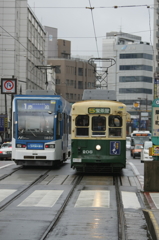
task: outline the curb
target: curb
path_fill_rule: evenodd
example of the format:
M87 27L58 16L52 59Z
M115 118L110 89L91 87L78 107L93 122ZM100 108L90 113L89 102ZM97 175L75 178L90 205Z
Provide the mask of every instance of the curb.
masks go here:
M159 240L159 226L157 222L153 213L153 210L143 209L143 211L148 227L149 230L151 234L153 240Z

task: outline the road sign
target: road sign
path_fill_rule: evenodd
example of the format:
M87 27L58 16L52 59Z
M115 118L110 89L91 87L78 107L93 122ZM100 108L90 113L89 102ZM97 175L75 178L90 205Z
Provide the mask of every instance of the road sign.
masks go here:
M6 79L2 78L1 79L1 94L8 94L8 93L12 94L16 94L17 92L17 79L11 78L12 79L7 78L9 79L5 78Z
M139 108L140 107L140 103L138 102L134 102L133 104L134 108Z

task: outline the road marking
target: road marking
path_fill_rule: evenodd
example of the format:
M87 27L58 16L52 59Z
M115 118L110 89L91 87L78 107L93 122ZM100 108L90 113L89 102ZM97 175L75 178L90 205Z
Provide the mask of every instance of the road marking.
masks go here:
M140 175L139 171L138 170L135 165L131 162L129 162L129 166L130 164L133 169L133 171L136 176Z
M75 207L99 207L108 208L110 205L110 191L102 190L86 190L82 190L79 195L79 196L75 205Z
M0 203L2 201L16 191L18 190L12 189L1 189L0 192Z
M141 208L141 206L137 197L136 193L135 192L131 192L123 191L121 192L122 194L122 199L124 207L125 208L130 208L137 209Z
M0 169L7 167L16 163L10 163L12 164L8 164L4 166L0 167Z
M63 190L36 190L22 202L17 206L22 207L29 207L33 206L38 207L53 207L56 202L59 198L63 192Z
M149 193L157 209L159 209L159 193Z

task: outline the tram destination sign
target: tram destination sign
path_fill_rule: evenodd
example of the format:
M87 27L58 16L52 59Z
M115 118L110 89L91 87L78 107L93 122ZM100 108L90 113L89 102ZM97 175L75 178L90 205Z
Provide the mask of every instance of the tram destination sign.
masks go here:
M91 114L109 114L110 112L110 108L98 108L90 107L92 108L88 108L88 113Z

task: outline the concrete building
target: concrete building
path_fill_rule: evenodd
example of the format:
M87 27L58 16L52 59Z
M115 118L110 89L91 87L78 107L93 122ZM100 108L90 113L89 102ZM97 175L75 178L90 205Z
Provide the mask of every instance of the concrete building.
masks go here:
M44 28L47 33L47 58L57 58L58 56L58 45L57 38L58 32L57 28L50 27L48 26L44 26Z
M83 59L81 62L79 59L70 59L59 58L55 59L50 59L48 60L48 64L53 66L58 65L60 66L60 72L56 74L56 93L63 96L65 99L71 103L82 100L83 90L86 89L94 89L95 87L95 82L96 80L94 70L88 63L86 60L84 63Z
M159 0L154 0L154 42L153 46L154 52L154 67L155 65L154 70L154 99L159 98Z
M8 79L13 77L17 79L17 93L25 94L26 89L46 89L46 73L43 69L35 67L46 65L47 53L46 49L47 45L46 37L46 33L44 29L31 10L27 3L27 0L20 1L18 0L0 0L0 47L0 78ZM0 120L3 126L3 114L5 114L6 120L8 118L11 107L11 95L9 94L6 95L6 102L4 94L0 94ZM4 132L1 126L0 132ZM7 127L7 124L4 126Z
M91 65L89 65L87 60L85 60L78 58L71 58L71 42L67 40L59 39L57 39L57 46L58 56L56 59L54 56L54 48L56 44L51 43L50 42L50 38L48 38L48 46L50 44L50 54L47 61L48 65L55 67L56 75L56 92L58 95L62 95L68 102L73 103L77 101L82 100L83 90L86 89L95 89L96 82L96 78L95 74L94 69ZM52 31L50 27L45 27L45 31L46 29L48 36ZM54 41L56 41L55 39L54 37ZM57 70L56 66L58 66Z
M111 32L106 34L106 37L103 41L103 58L111 58L115 60L116 64L108 69L108 76L106 80L106 85L108 89L112 90L116 90L117 100L122 102L127 105L127 110L131 115L132 118L139 118L139 111L145 111L151 110L151 103L153 99L153 50L149 43L142 41L141 37L121 32ZM137 101L139 105L134 105ZM104 67L107 67L105 63Z

